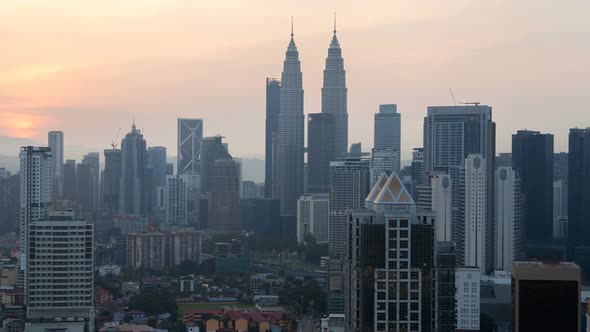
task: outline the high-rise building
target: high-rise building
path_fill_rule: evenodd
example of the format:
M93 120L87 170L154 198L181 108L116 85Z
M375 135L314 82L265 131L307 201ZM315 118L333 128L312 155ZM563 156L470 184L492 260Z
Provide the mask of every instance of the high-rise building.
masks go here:
M412 152L411 173L412 186L408 189L412 195L415 195L415 190L416 186L423 185L425 184L423 180L424 178L424 148L414 148Z
M211 191L211 180L212 174L216 160L223 159L231 159L232 157L224 146L222 141L224 137L220 136L216 136L212 137L207 137L203 138L200 153L200 185L201 193L205 194Z
M121 150L117 149L105 149L104 154L105 166L102 175L102 194L101 201L103 214L111 216L117 214L119 211L119 197L120 191L121 169L122 166L121 161Z
M142 267L150 269L162 269L168 266L167 255L168 243L166 234L159 232L151 232L147 233L135 233L127 235L127 261L129 265L134 268Z
M345 73L341 49L336 34L336 26L334 26L333 37L330 44L323 77L322 98L322 113L334 114L334 141L333 145L336 157L343 158L347 156L348 138L348 124L347 101L346 72Z
M569 201L568 210L568 252L570 257L574 257L576 246L590 246L590 229L589 225L590 215L590 182L590 128L582 129L570 129L569 137L568 184L568 197Z
M325 193L315 193L317 194L304 195L298 200L297 217L297 239L299 243L304 243L306 235L313 235L317 244L324 244L328 243L328 228L329 194Z
M166 222L173 225L181 226L185 226L189 224L187 201L187 182L185 177L181 175L171 176L167 176L166 183L164 202L166 214Z
M76 172L76 160L67 159L65 163L63 169L63 198L67 200L77 200Z
M167 159L166 147L162 146L154 146L148 148L147 153L147 165L152 168L152 186L156 187L166 186L166 171Z
M486 253L493 244L488 242L488 238L486 232L488 231L489 215L486 206L488 201L487 196L488 191L486 179L487 175L487 170L486 165L481 156L482 155L474 154L468 156L465 161L464 186L465 193L464 198L464 261L464 266L475 267L479 267L483 276L489 271L493 265L493 261L489 261Z
M512 272L513 330L521 332L528 331L580 331L581 293L581 270L576 264L567 262L555 263L543 263L538 261L526 262L514 262Z
M201 246L202 242L201 237L201 233L192 229L181 229L170 232L168 240L170 249L170 255L169 262L170 266L178 265L184 261L192 261L197 263L201 263Z
M495 210L496 226L495 235L495 257L494 270L498 270L508 272L512 271L512 263L523 258L523 237L524 233L523 212L523 198L520 191L520 181L517 176L515 171L510 167L500 167L496 169L495 186Z
M50 148L46 147L39 147L27 146L21 148L19 156L20 160L20 252L19 264L20 268L19 284L27 288L26 279L27 281L26 268L28 264L29 252L28 254L29 225L33 222L45 218L52 204L52 186L53 178L52 159Z
M177 174L183 174L187 172L195 173L199 173L199 163L202 139L203 139L203 119L178 118L177 121Z
M302 76L299 58L292 31L291 38L286 54L281 81L278 144L278 197L281 202L281 215L295 216L297 200L303 192L304 174L304 106L303 102L304 96L302 85Z
M266 78L266 112L265 135L265 198L272 198L273 178L273 165L276 161L273 157L273 135L278 134L279 128L280 96L281 84L280 80L272 78Z
M346 251L345 235L346 225L346 209L363 208L365 199L369 193L370 161L367 159L354 159L350 158L345 160L330 162L330 168L329 179L330 187L329 218L329 252L331 256L342 257Z
M241 231L240 214L240 176L239 163L232 159L219 159L215 161L211 178L211 198L209 206L208 228L213 230L236 233Z
M148 210L147 203L147 188L145 184L147 179L146 170L147 163L146 148L146 142L141 131L136 128L134 122L131 130L122 141L121 146L121 173L119 203L119 213L122 214L142 216L146 214Z
M456 331L480 331L480 289L481 267L467 267L456 268L455 273L455 301L456 323Z
M564 199L563 197L566 191L565 186L562 180L554 180L553 183L553 239L564 239L563 225L564 221L567 221L567 211L564 205Z
M307 164L308 170L308 188L307 192L312 193L327 193L329 190L329 174L330 162L336 160L335 142L336 126L335 117L333 113L316 113L314 114L309 114L307 123L308 127L308 160Z
M384 104L379 106L379 113L375 113L374 118L374 149L383 150L389 149L396 153L396 158L394 162L394 171L398 172L400 168L401 138L401 115L397 111L397 104Z
M436 264L437 302L436 311L437 323L436 327L438 332L455 332L456 319L455 306L455 296L456 292L455 285L455 272L457 265L455 247L454 243L450 242L436 242Z
M255 198L251 199L243 199L240 201L241 211L241 218L242 230L253 231L257 234L263 234L277 236L281 236L283 231L280 213L280 203L277 199Z
M89 195L90 193L88 209L93 212L98 211L99 207L100 198L99 194L100 192L99 188L100 178L100 171L99 152L91 152L83 156L82 163L83 164L88 166L90 171L89 181Z
M561 152L559 153L554 153L553 162L553 177L554 181L561 181L561 192L554 192L554 201L556 195L559 195L561 198L560 204L562 209L558 214L563 218L567 218L568 214L568 152ZM554 216L556 214L554 210Z
M352 143L350 146L350 147L348 155L349 158L361 158L362 156L362 143L360 142L356 143Z
M376 149L372 149L371 154L371 166L370 164L371 181L370 185L373 186L376 182L382 173L389 175L393 172L399 172L399 169L396 169L396 163L399 163L399 152L389 149L382 150Z
M451 241L452 235L452 230L451 226L452 220L452 216L451 212L452 208L452 182L448 174L438 174L432 176L430 180L431 182L431 210L436 213L436 224L434 225L435 231L435 241Z
M63 175L64 153L64 135L62 131L50 131L48 134L48 145L51 151L52 156L53 186L53 197L56 198L61 197L63 193Z
M92 224L84 220L76 219L73 211L66 211L52 212L40 220L33 221L28 225L29 239L29 259L27 263L28 275L28 285L26 293L28 311L49 310L61 309L62 311L83 309L89 311L93 311L94 294L94 230ZM46 248L61 248L58 250L50 250Z
M553 215L553 134L542 134L536 131L519 130L512 138L512 155L513 167L521 180L521 190L525 197L524 217L525 231L525 242L530 243L546 243L552 241Z
M94 206L93 205L94 201L93 190L94 189L93 184L94 177L93 170L90 164L86 163L78 163L76 167L76 177L77 207L78 205L77 213L82 216L87 217L92 214Z
M424 136L423 167L424 175L423 182L428 179L428 174L435 172L443 172L450 175L452 188L452 239L457 245L456 249L459 262L463 262L463 228L465 215L461 206L464 200L462 197L465 193L464 186L460 185L461 178L459 174L462 166L469 155L478 154L482 157L480 161L487 171L485 185L487 191L486 196L486 203L483 207L486 211L487 220L486 241L489 245L486 252L486 262L493 262L493 220L494 206L493 202L495 151L495 124L492 120L492 107L478 104L477 105L455 106L429 106L427 112L427 116L424 120Z

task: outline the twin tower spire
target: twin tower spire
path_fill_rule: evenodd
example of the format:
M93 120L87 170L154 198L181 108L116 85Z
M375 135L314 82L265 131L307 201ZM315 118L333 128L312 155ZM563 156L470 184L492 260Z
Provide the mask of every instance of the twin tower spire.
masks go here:
M298 51L294 39L294 26L292 17L291 24L291 37L283 65L280 94L280 107L278 119L277 170L277 189L281 207L281 216L296 216L297 201L303 193L304 175L304 109L302 75ZM334 136L327 148L333 149L335 158L342 158L347 156L348 134L347 93L344 67L340 46L336 37L336 18L334 15L334 34L328 52L323 80L321 113L330 113L326 117L333 118ZM330 165L325 165L326 170Z

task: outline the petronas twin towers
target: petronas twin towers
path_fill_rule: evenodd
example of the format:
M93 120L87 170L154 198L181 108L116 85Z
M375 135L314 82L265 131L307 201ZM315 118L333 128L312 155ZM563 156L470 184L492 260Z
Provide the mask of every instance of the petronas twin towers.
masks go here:
M284 63L281 81L280 98L277 156L278 173L276 177L278 194L281 204L281 216L296 216L297 200L303 194L304 182L304 96L301 67L292 29L290 42L288 46ZM334 34L328 50L322 93L322 113L328 113L333 114L335 123L334 148L336 157L345 157L347 153L348 135L347 92L344 68L340 45L336 36L336 27L334 23Z

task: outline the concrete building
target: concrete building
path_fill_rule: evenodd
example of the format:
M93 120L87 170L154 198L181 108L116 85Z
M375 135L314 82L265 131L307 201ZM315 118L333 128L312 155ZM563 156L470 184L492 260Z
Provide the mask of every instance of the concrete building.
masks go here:
M436 300L436 313L437 325L436 323L437 332L455 332L456 321L455 302L455 271L457 267L457 258L455 248L455 244L451 242L439 242L435 242L436 248L436 285L437 289Z
M89 194L90 192L91 211L96 213L99 209L100 205L100 158L98 152L91 152L83 156L82 164L89 166L91 176L90 179L90 187Z
M199 163L200 157L201 147L203 136L203 119L187 118L177 118L177 174L194 173L199 173L200 167Z
M375 113L374 118L374 144L373 148L379 150L391 150L394 154L393 171L397 172L400 170L401 136L401 114L397 112L397 104L384 104L379 106L379 113Z
M62 131L48 131L48 147L50 148L52 156L53 187L53 197L58 198L62 197L63 193L63 176L64 154L64 136Z
M489 248L493 248L493 243L489 242L487 234L489 221L488 212L486 206L488 201L487 196L487 172L486 165L483 161L481 155L469 155L465 161L464 184L465 195L464 196L464 218L465 222L464 227L464 266L479 267L483 276L493 265L486 253Z
M569 145L568 196L569 201L568 210L568 257L573 258L576 253L576 247L590 245L590 228L587 224L590 219L590 185L590 128L582 129L570 129L569 138Z
M166 185L164 197L166 216L166 222L173 225L180 226L187 226L189 222L187 202L188 202L187 191L187 181L186 176L182 175L166 176Z
M581 270L576 264L567 262L556 263L528 262L514 262L512 273L513 331L580 331L581 293ZM541 315L538 313L547 313Z
M354 158L350 158L345 160L331 162L329 175L330 185L329 218L329 252L331 256L340 257L344 255L346 251L345 235L346 233L346 209L363 208L365 199L369 193L370 161L366 159Z
M302 74L298 51L291 32L291 39L286 53L281 80L278 143L278 197L281 202L281 215L295 216L297 200L303 193L304 175L304 102L304 94L302 84Z
M137 129L134 122L131 130L122 141L121 146L121 175L119 197L119 213L124 214L142 216L148 212L147 201L148 192L146 184L147 177L146 170L147 163L146 148L146 142L140 130Z
M273 157L273 135L278 135L279 127L280 95L281 84L280 80L272 78L266 78L266 112L265 135L265 198L272 198L273 178L272 174L273 172L273 164L277 162Z
M202 252L201 248L202 244L202 234L198 231L191 229L180 229L171 231L168 239L170 251L170 255L169 262L170 266L181 264L184 261L192 261L197 263L201 263L202 257Z
M297 203L297 239L299 243L303 243L306 235L310 234L314 236L316 243L321 244L327 244L329 239L328 229L329 201L329 193L321 194L313 194L301 196Z
M438 174L431 176L430 180L431 184L431 210L436 212L435 237L435 241L451 241L452 237L452 182L448 174Z
M240 212L240 168L238 163L232 159L220 159L215 161L211 179L211 196L209 208L208 228L212 230L237 233L241 231Z
M308 129L308 147L307 152L308 188L307 192L312 193L327 193L329 190L329 174L330 162L336 160L335 140L336 134L336 120L334 113L316 113L314 114L308 114L308 119L307 123Z
M212 137L206 137L202 139L200 154L200 185L201 193L204 194L211 192L212 175L216 160L223 159L231 159L232 157L224 145L222 136L214 136Z
M378 149L372 149L371 154L370 170L371 182L370 184L372 187L383 172L389 176L394 171L399 173L399 152L391 149L386 149L382 150Z
M335 156L341 158L346 157L348 144L348 124L347 101L346 72L345 74L341 48L336 35L336 26L334 26L333 36L328 51L328 55L325 68L323 75L322 100L322 113L327 114L332 114L334 121L334 129L333 144Z
M101 199L102 213L108 216L111 216L119 212L119 196L120 192L121 170L122 165L121 160L121 150L117 149L104 149L104 155L105 165L101 180L101 190L102 194Z
M19 156L20 161L20 248L19 265L20 269L19 284L23 286L27 291L27 270L29 254L28 252L29 244L29 225L33 222L45 218L51 207L52 203L52 186L53 178L51 153L49 147L38 147L28 146L21 148Z
M495 240L495 258L494 269L507 272L511 271L513 261L522 259L524 256L523 240L524 234L524 222L523 218L524 200L520 191L520 181L517 177L516 172L510 167L499 167L496 171L496 186L495 191L496 195L495 204L496 229Z
M76 176L76 160L67 159L65 163L63 169L63 199L73 201L77 200Z
M135 233L127 235L127 261L128 265L134 268L142 267L150 269L164 269L167 265L167 243L166 234L159 232L152 232L150 233Z
M455 283L456 295L455 299L456 307L456 331L480 331L480 289L481 267L463 267L461 268L457 268L455 274Z

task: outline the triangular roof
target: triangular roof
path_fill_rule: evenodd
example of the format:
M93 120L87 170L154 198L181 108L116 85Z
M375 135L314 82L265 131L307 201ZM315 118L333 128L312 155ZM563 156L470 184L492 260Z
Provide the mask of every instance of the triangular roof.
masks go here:
M373 202L387 181L387 176L383 171L375 183L365 201L368 202Z
M416 204L403 184L396 172L392 172L387 181L379 193L374 200L374 204Z

